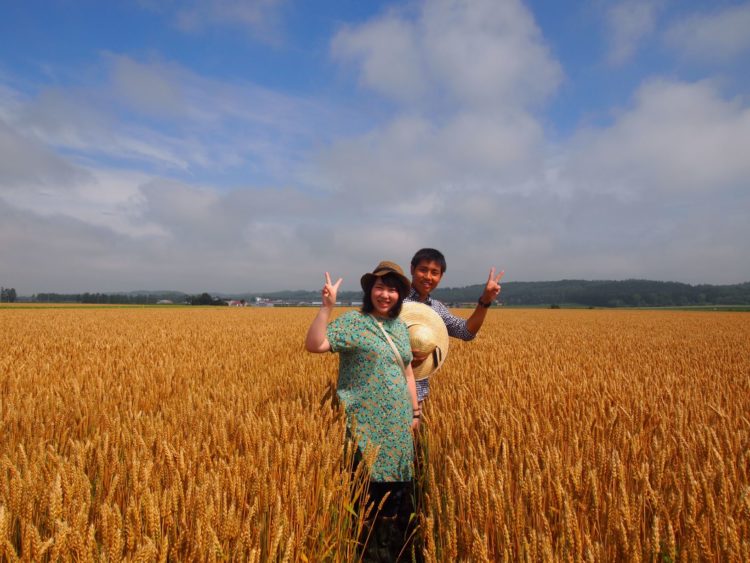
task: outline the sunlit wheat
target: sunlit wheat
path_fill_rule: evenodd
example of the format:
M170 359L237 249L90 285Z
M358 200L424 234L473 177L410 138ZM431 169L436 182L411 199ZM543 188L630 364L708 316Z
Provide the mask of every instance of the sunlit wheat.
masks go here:
M344 424L323 395L336 376L337 357L304 353L302 343L314 309L169 309L13 308L0 311L0 560L159 561L355 561L365 508L352 497L363 494L359 478L353 480L343 453ZM420 544L428 561L482 560L533 561L686 560L749 561L750 553L750 315L725 313L492 309L477 340L467 343L453 341L449 359L433 381L421 443L427 462L421 483Z

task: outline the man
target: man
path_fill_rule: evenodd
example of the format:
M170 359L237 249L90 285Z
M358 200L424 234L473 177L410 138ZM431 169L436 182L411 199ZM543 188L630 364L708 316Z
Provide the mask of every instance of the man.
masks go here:
M501 288L499 283L505 272L501 271L496 277L494 266L490 271L489 276L482 294L479 298L477 306L469 318L465 319L453 315L443 303L430 297L431 292L435 290L440 282L446 270L446 262L442 253L436 249L428 248L423 248L416 253L411 261L411 274L412 278L410 294L404 301L415 301L425 303L438 313L443 320L448 330L449 335L466 341L473 340L482 326L489 308L500 292ZM417 397L420 404L429 395L429 378L416 381Z

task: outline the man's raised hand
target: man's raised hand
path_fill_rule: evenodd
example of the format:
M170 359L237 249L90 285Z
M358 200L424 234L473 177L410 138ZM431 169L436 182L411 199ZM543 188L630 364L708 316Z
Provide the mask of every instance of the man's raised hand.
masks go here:
M493 266L490 270L489 276L482 297L482 301L486 303L490 303L496 299L501 290L500 280L501 280L504 274L504 270L500 271L499 274L495 275L496 270Z

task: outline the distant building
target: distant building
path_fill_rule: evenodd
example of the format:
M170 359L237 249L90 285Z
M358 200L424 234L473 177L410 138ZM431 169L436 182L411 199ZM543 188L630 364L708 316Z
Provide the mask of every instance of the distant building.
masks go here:
M248 306L246 300L242 299L243 300L230 300L227 302L228 306L233 307L244 307Z
M158 300L156 304L161 305L172 305L173 303L173 301L168 299L161 299L163 300Z

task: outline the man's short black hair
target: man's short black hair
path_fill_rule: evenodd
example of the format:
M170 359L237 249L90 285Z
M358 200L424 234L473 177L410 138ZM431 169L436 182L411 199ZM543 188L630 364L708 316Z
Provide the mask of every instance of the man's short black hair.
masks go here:
M374 309L374 305L371 298L372 289L378 279L379 279L388 287L397 289L399 297L396 305L389 310L388 316L392 318L397 318L400 314L403 302L410 290L409 286L404 286L402 279L394 273L390 273L379 277L372 276L365 284L363 298L363 302L361 310L364 313L371 313Z
M440 266L441 274L445 272L447 268L445 257L441 252L433 248L423 248L416 252L411 261L412 268L414 268L422 261L435 262Z

